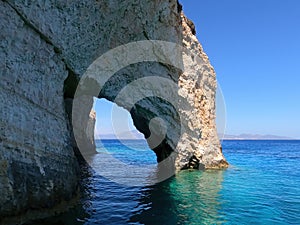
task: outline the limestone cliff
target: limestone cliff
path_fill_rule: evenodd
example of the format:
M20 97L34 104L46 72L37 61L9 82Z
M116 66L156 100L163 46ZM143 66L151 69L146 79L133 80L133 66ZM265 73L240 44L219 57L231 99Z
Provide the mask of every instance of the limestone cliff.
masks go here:
M195 27L181 12L181 7L176 0L135 0L119 1L111 0L89 1L73 0L43 1L7 0L0 2L0 93L0 124L0 220L11 216L31 214L42 209L52 208L63 201L70 201L77 193L77 164L73 150L71 125L67 114L68 102L74 95L78 81L92 62L107 51L123 44L143 40L163 40L185 46L201 58L201 66L195 60L190 63L190 69L194 73L185 73L169 65L156 62L141 63L129 66L117 72L107 83L97 97L114 101L119 91L129 83L139 78L156 75L170 79L177 83L180 90L177 94L186 100L193 111L181 109L179 113L167 103L156 98L148 98L138 102L130 112L137 128L144 133L146 138L150 135L148 125L152 117L160 117L166 121L169 126L166 136L160 145L154 148L159 161L169 156L176 146L180 153L174 162L176 168L215 168L226 167L227 163L222 155L215 124L215 102L216 78L215 73L195 35ZM92 101L85 106L86 116L82 126L87 138L91 137L90 130L86 127L94 127L89 117ZM178 114L185 115L185 121L183 137L179 135ZM20 218L27 220L25 216Z

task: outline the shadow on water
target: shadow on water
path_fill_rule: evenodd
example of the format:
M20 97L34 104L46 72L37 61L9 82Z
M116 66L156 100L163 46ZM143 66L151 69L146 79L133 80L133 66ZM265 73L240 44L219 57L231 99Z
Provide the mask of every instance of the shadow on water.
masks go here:
M93 224L108 224L112 225L133 224L157 225L158 224L171 225L178 224L182 225L219 224L223 222L220 215L221 205L220 192L222 188L223 176L224 171L217 170L207 171L186 170L179 173L165 181L152 186L138 187L123 186L107 179L94 172L87 166L81 165L82 173L82 197L79 202L78 206L61 215L30 223L30 224L53 225L59 224L70 225ZM100 154L95 157L104 157Z
M174 177L154 186L148 187L143 189L140 194L139 204L136 207L134 212L129 221L131 223L151 225L154 224L190 224L221 224L223 221L219 214L219 211L221 207L219 199L219 193L222 187L223 175L224 171L182 171Z

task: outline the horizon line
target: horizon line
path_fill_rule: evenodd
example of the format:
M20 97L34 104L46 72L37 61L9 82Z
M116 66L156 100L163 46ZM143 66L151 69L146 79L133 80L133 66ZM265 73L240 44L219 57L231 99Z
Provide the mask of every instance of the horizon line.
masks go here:
M227 138L223 138L225 139L220 139L220 141L228 141L226 140L233 141L300 141L300 137L299 139L294 138L282 139L249 139L251 138L247 139L241 139ZM147 140L143 138L137 139L138 138L134 139L121 139L109 138L105 138L101 139L97 138L98 139L94 139L95 141L100 140L100 141L103 140L145 140L145 141Z

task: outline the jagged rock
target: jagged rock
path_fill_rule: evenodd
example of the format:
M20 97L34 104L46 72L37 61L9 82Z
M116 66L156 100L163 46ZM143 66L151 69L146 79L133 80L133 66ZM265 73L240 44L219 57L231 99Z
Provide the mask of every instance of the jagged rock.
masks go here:
M186 73L169 65L155 62L140 63L126 67L114 75L102 89L98 96L114 101L120 90L132 81L144 77L156 75L169 79L178 84L178 96L184 99L192 110L181 109L177 112L169 103L157 98L148 98L136 103L134 108L129 109L137 128L144 133L146 138L151 135L148 125L152 118L161 117L168 126L167 132L161 144L153 148L157 155L159 162L169 156L176 147L179 153L174 160L174 168L222 168L228 165L222 154L216 130L215 119L215 101L216 80L215 73L195 35L195 30L190 22L184 16L176 0L166 1L149 0L105 1L89 1L73 0L43 1L8 0L0 2L0 60L0 108L0 193L0 222L6 217L22 214L32 215L32 212L46 210L52 208L63 201L68 201L76 195L78 183L77 164L73 150L72 131L69 121L70 113L66 113L68 107L67 98L73 98L78 81L92 62L107 51L123 44L143 40L162 40L183 45L201 58L201 65L192 60L189 69ZM90 150L94 148L91 131L94 125L94 115L91 111L93 99L89 99L83 110L85 115L83 119L82 130L85 135L83 142L91 144ZM178 115L184 115L184 131L181 136ZM117 103L126 108L126 103Z

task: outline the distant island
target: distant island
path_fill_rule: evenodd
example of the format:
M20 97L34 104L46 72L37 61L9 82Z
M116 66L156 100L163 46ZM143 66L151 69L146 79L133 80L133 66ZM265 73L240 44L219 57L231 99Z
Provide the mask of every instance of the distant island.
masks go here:
M107 139L114 140L118 139L125 140L136 140L145 139L143 134L136 130L130 130L132 131L123 132L116 134L103 134L95 132L95 139Z
M251 134L247 134L231 135L227 134L223 135L222 134L218 134L219 138L223 140L297 140L294 138L282 136L273 135L269 135Z
M221 135L223 134L218 134L219 138L223 140L297 140L297 138L288 137L284 136L273 135L267 134L268 135L252 134L245 134L233 135L229 134ZM144 139L144 135L139 132L136 130L131 130L133 131L123 132L117 135L113 134L97 134L96 132L95 139L125 139L123 140L133 139L135 140Z

